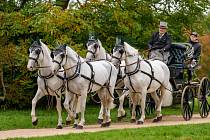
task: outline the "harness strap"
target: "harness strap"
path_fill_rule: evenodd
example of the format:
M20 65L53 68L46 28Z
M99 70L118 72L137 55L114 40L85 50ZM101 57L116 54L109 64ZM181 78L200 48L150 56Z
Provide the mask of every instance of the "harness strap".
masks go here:
M60 95L57 94L57 91L61 89L61 87L62 89L64 85L63 85L57 89L55 91L50 88L47 83L47 80L53 77L55 75L51 74L47 76L41 76L39 73L38 76L44 80L45 89L47 92L49 96L50 94L49 89L53 92L54 92L57 97L60 98Z
M72 80L79 76L81 68L81 61L79 55L78 57L78 61L76 67L76 69L73 75L69 77L65 77L67 81Z
M154 76L154 72L152 66L150 62L146 60L144 60L148 65L149 63L149 65L151 69L151 74L153 75L150 75L150 79L151 77L150 81L149 86L148 84L147 91L150 87L153 79L155 79Z
M134 71L130 72L126 72L126 66L125 69L125 74L128 76L130 85L132 89L135 93L137 93L133 86L131 79L131 76L135 74L140 71L140 60L138 57L137 64L137 65Z
M87 90L89 94L91 92L93 85L91 81L96 81L94 80L95 72L93 70L93 66L90 64L92 63L86 62L89 66L91 70L91 79L89 83L88 90Z
M153 76L153 77L148 73L144 71L140 71L151 78L151 80L155 80L156 81L161 85L163 84L157 79Z

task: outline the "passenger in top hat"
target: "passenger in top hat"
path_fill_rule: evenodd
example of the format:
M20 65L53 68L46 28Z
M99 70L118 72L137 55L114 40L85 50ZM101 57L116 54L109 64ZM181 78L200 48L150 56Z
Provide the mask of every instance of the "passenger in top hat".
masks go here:
M161 21L159 27L159 31L153 33L151 38L148 44L149 50L150 50L149 59L155 59L160 60L167 64L169 55L169 51L168 53L172 40L171 42L171 37L168 33L167 31L168 25L167 27L167 22L165 22Z

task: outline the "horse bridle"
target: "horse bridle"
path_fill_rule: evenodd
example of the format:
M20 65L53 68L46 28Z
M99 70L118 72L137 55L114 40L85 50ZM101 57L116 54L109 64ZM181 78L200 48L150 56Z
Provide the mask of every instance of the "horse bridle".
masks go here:
M67 62L66 53L63 53L63 56L60 58L62 58L60 62L56 60L52 59L54 60L51 62L55 63L54 62L58 64L59 66L59 68L60 70L62 66L61 65L64 59L65 56Z
M34 60L38 67L38 61L41 51L43 55L44 57L44 54L42 49L39 45L37 48L39 48L41 50L39 53L35 53L37 54L36 58L32 57L29 57L30 60ZM29 51L30 52L36 51L36 49L31 49L33 50ZM29 50L30 50L30 49L29 48Z
M99 47L98 48L95 48L95 51L92 51L92 50L88 50L88 45L87 45L87 52L91 53L93 55L93 58L96 58L96 52L97 52L97 50ZM97 41L95 40L93 41L93 40L90 40L90 42L94 42L91 44L92 45L94 46L96 44L99 46L99 44L97 43ZM87 43L88 44L88 43Z

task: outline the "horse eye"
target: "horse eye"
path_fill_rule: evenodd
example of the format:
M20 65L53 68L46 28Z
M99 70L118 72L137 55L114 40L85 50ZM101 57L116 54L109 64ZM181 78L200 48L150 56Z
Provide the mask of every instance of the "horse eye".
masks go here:
M96 49L99 47L98 44L95 44L94 47Z
M63 59L65 56L65 54L63 53L59 56Z
M123 48L122 50L121 48L119 51L120 54L123 54L124 52Z
M34 51L36 52L35 53L38 55L39 55L41 51L42 50L38 49Z

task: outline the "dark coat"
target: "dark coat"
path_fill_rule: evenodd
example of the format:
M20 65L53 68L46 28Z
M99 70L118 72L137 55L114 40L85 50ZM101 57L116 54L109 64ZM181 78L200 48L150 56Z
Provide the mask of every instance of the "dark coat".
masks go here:
M193 49L194 47L193 59L198 60L199 60L199 58L201 54L201 44L198 42L194 42L190 40L189 39L189 43L192 44Z
M169 50L172 40L171 42L171 36L166 32L160 39L159 36L159 32L156 32L152 34L152 37L148 43L148 45L149 49L153 50L154 49L165 49L166 51Z

